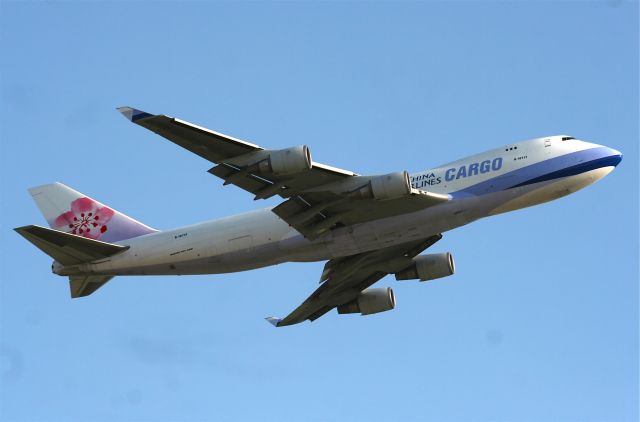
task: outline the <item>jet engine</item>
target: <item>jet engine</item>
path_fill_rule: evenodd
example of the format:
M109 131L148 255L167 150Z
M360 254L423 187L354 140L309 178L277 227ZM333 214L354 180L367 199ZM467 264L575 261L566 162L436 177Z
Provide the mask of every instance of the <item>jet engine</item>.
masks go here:
M408 172L404 171L402 172L396 172L384 175L372 177L371 184L370 183L372 195L376 200L388 200L410 195L411 191L411 184Z
M367 315L387 311L395 308L395 298L392 288L374 288L372 289L366 289L354 300L339 306L337 308L339 314L354 313L361 313L361 315Z
M411 195L412 188L408 172L402 171L376 176L358 176L353 178L349 178L340 182L340 190L344 192L347 189L351 189L352 185L362 183L362 180L366 180L366 184L351 192L351 195L361 198L380 200L389 200Z
M266 160L262 161L259 165L260 172L269 173L276 175L289 175L299 173L311 169L312 163L309 148L305 145L298 146L271 152Z
M421 281L431 280L452 275L455 271L455 264L451 253L450 252L436 254L420 255L413 259L414 263L409 267L395 274L396 280L409 280L418 279Z

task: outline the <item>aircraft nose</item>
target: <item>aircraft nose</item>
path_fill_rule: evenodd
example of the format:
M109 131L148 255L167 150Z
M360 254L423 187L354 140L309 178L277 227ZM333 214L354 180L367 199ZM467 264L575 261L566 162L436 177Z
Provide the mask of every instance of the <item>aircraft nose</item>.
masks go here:
M621 152L614 149L610 148L607 147L608 153L608 157L610 160L610 165L614 166L614 167L618 165L621 161L623 156Z

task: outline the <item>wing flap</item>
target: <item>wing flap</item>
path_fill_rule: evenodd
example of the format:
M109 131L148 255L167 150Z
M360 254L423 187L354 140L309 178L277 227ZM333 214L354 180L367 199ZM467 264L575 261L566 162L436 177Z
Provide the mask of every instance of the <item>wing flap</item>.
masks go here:
M227 164L221 164L208 170L208 172L224 180L224 184L233 184L238 187L255 195L263 189L271 186L275 183L269 180L247 173L245 173Z

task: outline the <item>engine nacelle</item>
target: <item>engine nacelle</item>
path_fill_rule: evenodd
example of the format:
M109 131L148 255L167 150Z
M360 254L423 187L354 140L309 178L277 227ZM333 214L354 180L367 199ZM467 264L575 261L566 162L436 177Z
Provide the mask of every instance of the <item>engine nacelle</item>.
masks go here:
M421 281L431 280L452 275L455 271L455 265L452 253L446 252L445 253L422 255L415 257L413 265L395 274L396 280L409 280L418 279Z
M339 314L354 313L360 313L363 315L367 315L387 311L395 308L395 297L392 288L374 288L374 289L365 289L355 300L339 306L337 308Z
M266 173L271 173L275 175L282 175L284 176L299 173L311 169L312 165L311 155L309 149L306 145L301 145L295 147L274 151L270 153L268 158L259 164L260 171Z
M372 177L370 184L371 192L374 199L379 200L385 200L394 199L410 195L412 188L408 172L404 171L402 172L396 172L384 175Z

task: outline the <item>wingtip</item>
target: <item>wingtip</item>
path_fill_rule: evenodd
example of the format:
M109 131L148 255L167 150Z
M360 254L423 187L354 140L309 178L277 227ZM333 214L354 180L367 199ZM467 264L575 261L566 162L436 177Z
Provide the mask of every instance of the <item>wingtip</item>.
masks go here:
M283 319L271 316L270 317L266 317L265 320L267 321L275 327L278 327L279 324L282 320Z
M145 112L141 110L126 106L121 107L116 108L124 117L133 122L134 122L140 119L153 116L152 114Z

